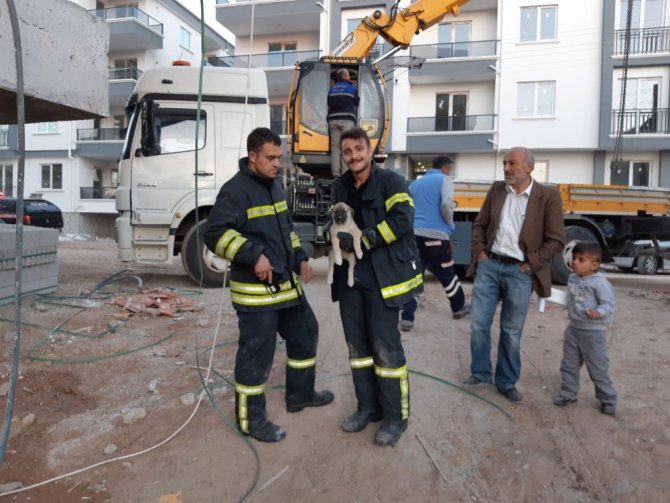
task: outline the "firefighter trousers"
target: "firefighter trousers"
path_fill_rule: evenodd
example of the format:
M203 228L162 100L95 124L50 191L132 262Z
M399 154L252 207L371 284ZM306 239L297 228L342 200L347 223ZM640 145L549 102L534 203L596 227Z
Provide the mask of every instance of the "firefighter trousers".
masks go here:
M339 286L339 306L345 337L349 350L349 357L356 397L358 402L358 410L362 412L383 413L384 419L394 421L406 420L409 416L409 385L406 361L397 325L398 308L387 307L383 299L370 262L365 260L356 264L356 279L353 288L346 285L346 266L337 268Z
M236 417L241 430L245 432L249 432L249 427L262 426L267 420L265 388L274 357L277 332L286 342L286 404L297 403L311 399L314 392L316 351L318 340L318 324L314 314L305 297L302 297L300 304L289 308L267 311L246 312L238 311L239 340L235 368L236 395Z

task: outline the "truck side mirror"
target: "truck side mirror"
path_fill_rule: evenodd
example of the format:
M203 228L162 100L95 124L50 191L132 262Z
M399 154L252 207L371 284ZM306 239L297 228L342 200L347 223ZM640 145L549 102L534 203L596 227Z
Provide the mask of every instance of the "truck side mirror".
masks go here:
M150 156L158 154L157 149L155 130L155 121L154 114L157 107L153 100L146 100L142 102L141 109L141 119L142 123L141 128L141 152L143 156Z

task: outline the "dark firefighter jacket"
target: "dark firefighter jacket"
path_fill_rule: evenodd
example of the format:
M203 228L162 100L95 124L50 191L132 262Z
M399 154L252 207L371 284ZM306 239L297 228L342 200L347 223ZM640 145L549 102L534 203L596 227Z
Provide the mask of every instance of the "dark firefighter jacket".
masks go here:
M371 251L371 260L382 298L388 307L400 307L423 291L423 284L418 252L413 232L414 208L413 202L408 192L406 180L396 173L379 168L373 163L371 175L363 189L361 215L364 227L364 234L371 237ZM339 202L347 202L349 191L353 191L353 174L349 170L332 184L332 204ZM344 288L348 286L335 282L332 289L333 302L339 300L338 288Z
M230 286L232 303L237 311L263 311L287 308L298 304L303 291L296 274L300 267L300 262L308 258L300 244L299 238L294 231L285 196L278 181L257 175L248 169L248 157L239 161L239 172L223 185L208 219L205 234L205 243L211 251L232 261ZM273 268L273 284L269 285L258 280L254 272L254 266L262 253L268 258Z

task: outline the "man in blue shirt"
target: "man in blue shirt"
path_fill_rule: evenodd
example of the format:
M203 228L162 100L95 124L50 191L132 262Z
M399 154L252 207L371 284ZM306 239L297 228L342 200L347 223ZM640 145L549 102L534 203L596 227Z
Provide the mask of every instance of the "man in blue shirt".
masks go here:
M453 182L450 175L454 163L448 156L441 156L434 159L431 169L422 177L410 184L410 191L415 207L414 232L422 263L422 271L428 268L440 281L448 298L454 319L461 319L470 313L470 306L466 304L463 289L455 273L450 238L455 229L453 217L454 208L453 193ZM401 314L400 329L409 332L413 327L417 305L417 301L415 297L404 306Z
M330 88L327 101L328 105L328 117L330 141L331 159L331 166L332 176L338 176L344 173L348 168L341 155L341 135L346 131L356 126L359 98L357 88L350 80L350 75L348 69L340 68L336 74L336 83Z

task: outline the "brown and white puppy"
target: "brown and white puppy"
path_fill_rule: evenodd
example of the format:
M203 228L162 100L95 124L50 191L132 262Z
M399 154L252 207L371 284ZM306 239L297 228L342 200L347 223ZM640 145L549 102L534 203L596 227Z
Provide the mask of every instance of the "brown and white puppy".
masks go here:
M334 205L329 209L328 214L332 220L332 225L329 231L332 245L332 248L329 253L329 265L327 279L329 285L333 283L334 264L342 265L344 258L348 263L348 286L353 287L354 283L354 270L356 258L361 259L363 255L361 244L362 233L356 224L353 218L354 212L352 208L344 203L341 202ZM353 242L354 252L345 251L340 249L340 241L337 236L338 232L345 232L353 235Z

